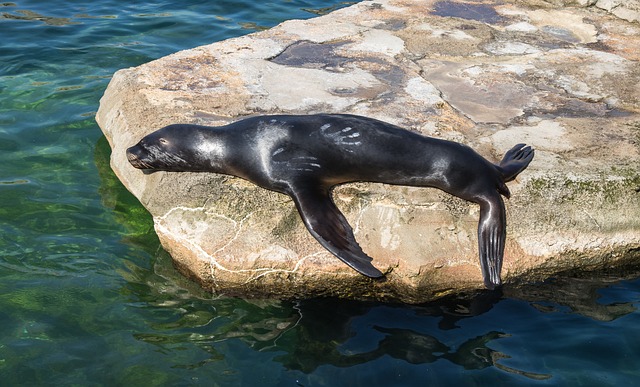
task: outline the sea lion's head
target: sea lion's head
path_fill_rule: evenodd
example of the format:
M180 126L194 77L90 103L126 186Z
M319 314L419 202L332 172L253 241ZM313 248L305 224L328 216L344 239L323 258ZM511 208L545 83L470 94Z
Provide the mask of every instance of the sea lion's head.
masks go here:
M202 151L203 134L199 127L192 125L173 124L158 130L144 137L135 145L127 149L126 154L128 160L133 167L143 170L147 173L157 171L190 172L207 171L211 164L206 155Z

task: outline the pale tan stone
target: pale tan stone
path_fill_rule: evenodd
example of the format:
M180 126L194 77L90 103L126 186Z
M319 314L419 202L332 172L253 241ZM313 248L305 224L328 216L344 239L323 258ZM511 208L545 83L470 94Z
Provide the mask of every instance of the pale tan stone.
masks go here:
M117 71L106 91L96 118L112 148L111 166L119 178L152 214L157 234L179 269L214 293L289 298L325 295L421 302L453 292L482 288L477 246L478 207L434 189L357 183L336 187L333 198L353 227L357 239L379 269L389 272L385 281L373 281L354 272L318 244L305 229L290 198L265 190L238 178L206 173L157 173L145 175L128 164L124 150L149 133L171 123L222 124L254 114L338 112L359 114L378 118L424 134L466 143L494 162L515 143L526 142L536 147L536 159L516 181L508 184L513 196L507 203L508 236L502 277L508 284L539 280L563 271L593 270L634 263L640 259L640 82L638 26L595 8L556 7L545 1L484 1L481 5L493 7L502 22L436 16L432 12L437 1L381 0L365 1L323 17L302 21L288 21L273 29L173 54L138 67Z

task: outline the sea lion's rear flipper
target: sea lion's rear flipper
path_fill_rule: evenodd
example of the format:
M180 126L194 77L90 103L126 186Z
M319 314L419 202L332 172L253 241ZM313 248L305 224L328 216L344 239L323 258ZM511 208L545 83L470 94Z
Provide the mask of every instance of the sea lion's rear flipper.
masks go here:
M493 289L501 285L501 280L500 276L502 265L505 244L506 230L506 220L504 203L500 195L496 194L480 202L480 216L478 228L478 238L480 262L485 286L489 289Z
M513 148L506 152L506 153L498 167L503 177L505 183L511 181L521 172L527 167L534 157L534 149L524 144L516 144Z
M321 245L349 266L365 276L376 278L384 275L371 264L372 258L365 254L355 239L351 228L346 219L332 201L329 189L312 184L308 184L302 189L294 189L290 194L294 201L304 223L309 231Z

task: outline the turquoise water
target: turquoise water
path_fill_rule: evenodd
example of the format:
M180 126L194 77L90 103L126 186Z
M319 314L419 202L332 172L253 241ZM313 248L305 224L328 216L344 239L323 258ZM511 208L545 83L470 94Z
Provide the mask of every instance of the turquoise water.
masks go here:
M559 279L518 289L506 288L504 294L484 293L418 306L391 305L333 300L311 300L291 302L221 298L208 294L176 273L153 232L150 216L116 179L108 166L109 148L93 118L101 96L114 70L134 66L173 52L266 28L286 19L311 17L346 4L336 1L127 1L53 1L34 0L0 4L0 323L0 385L100 385L341 386L486 385L625 385L640 381L640 281L635 273L600 274L598 279Z

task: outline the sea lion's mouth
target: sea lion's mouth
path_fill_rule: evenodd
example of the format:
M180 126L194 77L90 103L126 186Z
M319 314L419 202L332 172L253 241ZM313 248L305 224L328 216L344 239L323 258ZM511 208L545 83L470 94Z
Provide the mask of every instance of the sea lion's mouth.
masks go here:
M140 169L147 170L152 168L148 165L148 164L141 160L140 160L138 156L131 151L131 148L129 148L126 153L127 159L132 166L138 169Z

